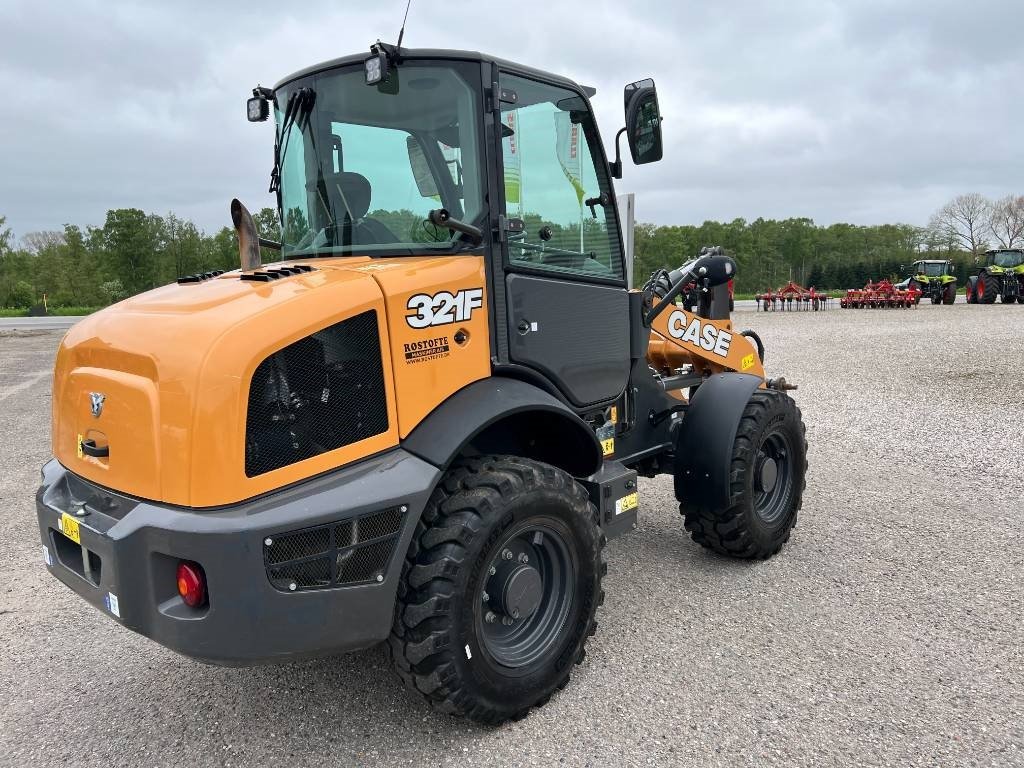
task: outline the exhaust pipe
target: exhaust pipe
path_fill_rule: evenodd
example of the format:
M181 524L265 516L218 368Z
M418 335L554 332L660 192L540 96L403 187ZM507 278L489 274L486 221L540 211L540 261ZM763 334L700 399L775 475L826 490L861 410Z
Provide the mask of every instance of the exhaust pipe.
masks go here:
M240 267L243 272L255 270L261 266L260 239L252 216L243 204L236 198L231 201L230 210L232 221L238 236L238 243L240 263Z

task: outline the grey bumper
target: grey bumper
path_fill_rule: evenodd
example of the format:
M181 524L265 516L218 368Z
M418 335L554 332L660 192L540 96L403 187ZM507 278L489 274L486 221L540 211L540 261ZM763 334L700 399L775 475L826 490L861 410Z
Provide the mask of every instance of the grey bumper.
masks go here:
M183 654L216 664L243 665L296 659L367 647L386 638L391 627L397 584L411 536L440 470L399 448L386 454L259 499L212 511L187 510L128 498L84 482L54 460L43 467L43 482L37 494L37 511L46 565L53 575L115 621ZM288 534L318 525L338 530L349 521L386 509L404 509L391 553L373 577L358 585L295 589L279 578L271 581L266 540L284 540ZM179 560L197 561L205 570L209 604L196 610L184 604L177 592L176 569ZM59 520L65 511L80 521L80 547L61 533Z

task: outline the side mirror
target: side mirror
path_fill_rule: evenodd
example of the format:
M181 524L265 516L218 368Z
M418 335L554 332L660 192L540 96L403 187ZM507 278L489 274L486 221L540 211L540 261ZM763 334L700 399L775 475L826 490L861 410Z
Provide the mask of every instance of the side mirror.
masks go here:
M956 271L956 264L951 262L949 266L949 268L950 274L954 274Z
M654 162L663 159L663 145L661 127L661 118L655 85L653 79L646 79L626 86L624 90L624 100L627 138L633 162L638 165Z

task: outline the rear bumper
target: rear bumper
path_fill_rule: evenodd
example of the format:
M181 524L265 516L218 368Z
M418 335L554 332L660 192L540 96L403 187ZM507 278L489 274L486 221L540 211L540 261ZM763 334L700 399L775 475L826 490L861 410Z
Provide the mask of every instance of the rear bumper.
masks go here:
M416 524L440 471L435 467L399 449L289 489L245 503L209 511L193 511L128 498L86 482L52 459L43 469L43 482L37 494L37 512L46 565L53 575L110 618L182 654L220 665L244 665L316 656L366 647L386 638L391 626L396 592L403 560ZM379 563L349 585L290 589L289 577L271 579L272 562L266 540L286 541L286 534L317 525L332 531L370 513L403 509ZM205 571L209 597L207 606L197 609L186 606L176 592L176 570L179 560L197 561ZM80 546L60 531L61 513L71 513L79 522Z

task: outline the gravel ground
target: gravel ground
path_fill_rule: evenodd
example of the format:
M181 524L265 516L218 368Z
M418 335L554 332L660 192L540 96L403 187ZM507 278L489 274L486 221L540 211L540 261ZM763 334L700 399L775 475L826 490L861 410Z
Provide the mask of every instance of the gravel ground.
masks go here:
M397 684L381 648L328 660L268 668L219 670L184 659L108 621L46 574L42 566L33 503L38 468L48 456L49 371L58 332L0 335L0 500L9 522L0 557L0 765L81 765L723 765L1024 765L1024 502L1024 404L1019 369L1024 307L922 306L915 310L831 311L814 314L736 312L737 325L758 329L768 347L768 369L801 384L796 396L808 425L810 474L799 526L779 557L762 563L735 562L704 553L682 533L669 477L641 482L641 530L609 544L610 569L598 633L567 689L524 721L491 730L432 713Z

